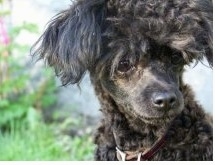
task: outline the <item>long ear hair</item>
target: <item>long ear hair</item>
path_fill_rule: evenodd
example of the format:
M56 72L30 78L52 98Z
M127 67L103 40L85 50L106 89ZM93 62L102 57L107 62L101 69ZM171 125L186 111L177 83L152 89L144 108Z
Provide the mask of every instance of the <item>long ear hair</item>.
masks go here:
M187 57L192 59L193 58L198 61L201 61L204 56L207 60L210 67L213 67L213 5L211 0L197 0L193 1L187 1L187 7L184 7L184 9L181 15L178 20L178 26L176 27L180 27L181 35L173 35L176 36L169 40L170 45L175 48L181 50L185 57L187 56ZM183 4L183 0L179 2Z
M171 47L181 51L184 57L188 59L193 59L197 61L202 61L202 60L204 56L207 60L210 67L213 67L213 5L211 0L196 0L192 1L177 1L178 5L182 7L181 13L177 18L175 22L171 23L173 25L168 27L173 27L178 30L171 35L167 41Z
M69 83L73 84L79 82L86 71L88 69L92 66L95 60L100 56L101 44L101 27L102 22L105 12L105 0L79 0L78 2L74 2L72 6L68 9L61 12L52 19L49 24L47 28L43 34L39 39L33 46L31 50L32 57L39 55L39 59L45 59L49 65L53 67L56 73L61 79L63 85L69 84Z

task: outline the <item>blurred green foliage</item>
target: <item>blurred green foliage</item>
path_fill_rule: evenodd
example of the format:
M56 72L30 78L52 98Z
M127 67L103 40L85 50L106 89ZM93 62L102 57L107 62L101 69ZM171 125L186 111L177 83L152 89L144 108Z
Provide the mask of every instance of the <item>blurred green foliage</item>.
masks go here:
M64 160L93 160L93 153L94 147L92 144L92 138L88 135L83 136L79 137L78 136L72 137L61 133L61 135L57 134L54 130L59 129L59 126L54 124L50 125L46 125L42 122L38 122L36 127L33 129L27 129L21 125L20 121L17 126L17 123L12 126L13 129L9 132L11 133L0 134L0 160L18 160L16 161L23 160Z
M47 70L46 75L47 79L42 82L38 87L34 89L31 85L31 76L26 63L27 61L25 56L29 56L30 45L26 45L16 41L16 39L22 31L26 31L30 33L37 33L37 26L33 24L28 23L24 23L19 26L13 27L9 29L9 33L10 43L7 45L0 45L0 107L0 111L1 115L0 120L0 128L9 129L10 122L17 120L17 121L21 120L29 122L27 117L30 110L35 109L39 110L49 106L53 104L56 100L54 93L55 91L55 84L53 78L51 80L50 76L47 76L48 72Z
M21 25L9 28L8 31L10 41L8 45L0 45L0 160L93 160L94 145L91 134L92 130L89 130L83 133L76 133L85 128L82 124L82 118L74 118L68 117L68 119L61 120L61 122L57 122L59 116L55 117L52 113L54 121L48 124L44 122L43 112L56 104L56 86L51 71L46 68L40 71L41 75L40 76L44 78L40 83L33 83L34 79L31 74L27 58L29 55L29 50L31 45L20 43L17 39L23 31L30 33L38 33L37 25L25 22ZM0 11L0 17L3 18L11 13L8 11ZM70 134L72 128L80 129L71 134ZM5 1L0 0L0 5Z

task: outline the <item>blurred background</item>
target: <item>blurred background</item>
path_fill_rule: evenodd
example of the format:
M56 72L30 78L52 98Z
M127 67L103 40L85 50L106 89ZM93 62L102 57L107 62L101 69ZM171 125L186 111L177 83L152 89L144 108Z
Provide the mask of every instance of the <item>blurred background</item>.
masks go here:
M0 160L93 160L93 153L95 147L93 143L93 134L99 122L101 115L99 111L99 104L96 98L88 76L87 74L80 84L81 90L76 85L72 86L62 87L59 81L55 76L52 69L45 67L42 61L35 63L29 55L30 48L43 32L49 20L62 9L68 8L72 1L68 0L0 0ZM184 77L185 81L191 85L197 96L197 99L203 106L208 113L213 113L212 71L205 61L203 65L201 63L194 67L186 67L187 72Z

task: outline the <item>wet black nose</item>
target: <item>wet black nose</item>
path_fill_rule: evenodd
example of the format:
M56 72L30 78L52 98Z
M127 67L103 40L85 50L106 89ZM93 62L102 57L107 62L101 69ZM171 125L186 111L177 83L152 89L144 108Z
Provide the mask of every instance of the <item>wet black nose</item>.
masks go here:
M152 102L154 107L158 109L163 109L168 110L173 107L176 103L177 102L177 98L175 94L172 92L162 92L158 93L154 93L152 97Z

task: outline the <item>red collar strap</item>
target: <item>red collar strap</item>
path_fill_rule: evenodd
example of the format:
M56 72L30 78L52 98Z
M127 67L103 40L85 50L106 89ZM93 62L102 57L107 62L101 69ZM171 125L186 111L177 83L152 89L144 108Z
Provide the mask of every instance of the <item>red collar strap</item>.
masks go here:
M117 156L118 160L123 161L142 161L151 160L154 155L165 145L167 140L167 136L166 135L161 138L153 145L151 149L142 148L137 151L121 151L116 147L117 152Z

